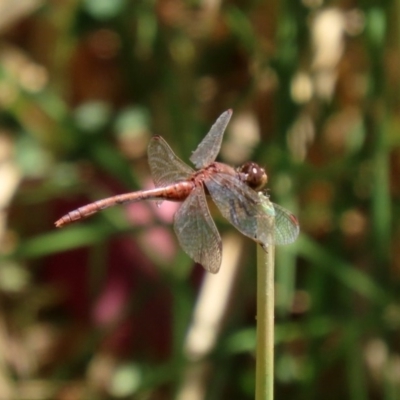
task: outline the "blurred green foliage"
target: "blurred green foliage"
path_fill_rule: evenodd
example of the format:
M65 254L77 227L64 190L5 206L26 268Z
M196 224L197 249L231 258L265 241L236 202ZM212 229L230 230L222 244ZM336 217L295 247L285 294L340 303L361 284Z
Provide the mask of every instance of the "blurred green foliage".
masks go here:
M400 305L399 300L400 250L400 2L395 0L343 2L311 0L295 1L161 1L107 0L0 2L1 47L0 52L0 255L0 399L182 399L182 388L196 375L200 386L184 399L250 399L254 397L255 293L255 244L241 256L240 285L236 285L215 348L205 356L205 363L191 360L183 351L186 332L191 324L202 272L178 249L171 228L171 215L146 204L131 209L120 207L63 230L55 230L52 223L63 214L90 201L147 186L150 177L146 161L146 146L151 134L161 134L185 162L219 114L230 107L235 111L220 160L235 163L240 152L267 168L271 199L295 212L301 222L301 238L293 245L277 249L276 398L317 399L397 399L400 388ZM233 229L215 213L221 233L228 233ZM198 377L195 367L204 368Z

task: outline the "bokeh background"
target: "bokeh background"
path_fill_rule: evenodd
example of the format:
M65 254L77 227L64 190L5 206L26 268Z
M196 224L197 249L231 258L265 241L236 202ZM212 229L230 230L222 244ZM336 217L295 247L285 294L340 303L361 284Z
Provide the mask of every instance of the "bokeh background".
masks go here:
M212 0L0 0L0 399L155 399L254 399L256 244L242 237L210 206L224 241L224 261L219 275L206 274L179 249L171 226L177 204L137 204L111 209L78 224L57 231L53 222L70 210L105 196L152 187L145 153L149 137L161 134L183 160L187 160L216 118L229 107L234 110L219 159L235 166L251 159L267 168L271 199L298 215L302 231L297 243L277 249L276 282L276 399L398 399L400 391L400 224L400 1L396 0L288 0Z

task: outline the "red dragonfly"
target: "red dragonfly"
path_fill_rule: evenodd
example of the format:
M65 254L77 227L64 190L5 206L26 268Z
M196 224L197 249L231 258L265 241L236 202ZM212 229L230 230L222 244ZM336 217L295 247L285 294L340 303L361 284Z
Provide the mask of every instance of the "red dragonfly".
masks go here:
M148 160L151 172L156 188L123 194L96 201L70 212L55 222L56 227L61 227L78 220L82 219L111 206L143 200L170 201L182 201L183 203L174 216L174 228L180 244L184 251L196 262L212 273L217 273L221 265L222 253L222 241L207 205L206 194L211 196L223 216L243 234L260 244L265 248L269 245L278 244L288 244L294 242L299 232L299 223L295 216L280 206L270 202L267 196L261 192L267 181L265 170L253 162L248 162L237 169L215 161L220 149L225 129L232 115L232 110L228 110L220 116L189 159L198 169L194 170L177 157L167 143L159 136L154 136L150 141L148 148Z

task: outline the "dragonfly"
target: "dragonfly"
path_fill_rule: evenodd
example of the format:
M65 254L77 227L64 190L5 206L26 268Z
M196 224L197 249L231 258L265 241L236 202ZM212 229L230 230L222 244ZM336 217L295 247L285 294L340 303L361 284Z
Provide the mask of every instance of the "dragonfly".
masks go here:
M267 182L267 175L264 169L254 162L247 162L236 169L226 164L215 161L220 150L224 132L232 116L232 110L227 110L216 121L189 159L196 166L196 171L178 158L164 139L159 136L152 136L148 146L148 160L152 177L156 185L154 189L136 191L105 198L86 205L68 213L55 222L56 227L63 227L112 206L146 200L155 200L160 204L163 200L182 202L174 217L174 229L181 247L194 261L202 265L207 272L215 273L219 271L222 259L222 240L210 213L206 196L210 196L223 216L244 235L250 238L267 249L269 245L278 245L289 244L295 241L299 233L299 222L292 213L280 206L269 201L269 197L263 190Z

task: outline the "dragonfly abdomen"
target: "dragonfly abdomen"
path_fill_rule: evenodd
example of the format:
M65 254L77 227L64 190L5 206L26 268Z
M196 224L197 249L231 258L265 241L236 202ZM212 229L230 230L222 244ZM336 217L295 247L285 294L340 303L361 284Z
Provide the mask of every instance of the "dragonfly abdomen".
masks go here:
M114 196L96 201L72 211L65 215L55 222L55 227L62 227L71 223L88 217L100 211L115 205L130 203L145 200L158 200L181 201L187 198L196 185L193 181L185 181L164 187L147 190L128 193Z

